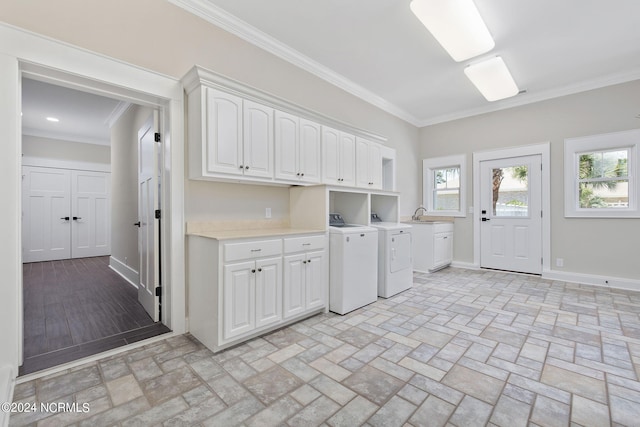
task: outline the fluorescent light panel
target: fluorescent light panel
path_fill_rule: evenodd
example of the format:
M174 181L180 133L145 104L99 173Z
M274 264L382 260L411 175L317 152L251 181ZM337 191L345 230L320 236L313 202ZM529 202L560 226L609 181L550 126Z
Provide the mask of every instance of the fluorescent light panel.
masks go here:
M412 0L410 4L411 10L455 61L460 62L490 51L496 45L476 7L473 0Z
M519 90L502 58L498 56L470 65L464 69L465 74L488 101L495 101L517 95Z

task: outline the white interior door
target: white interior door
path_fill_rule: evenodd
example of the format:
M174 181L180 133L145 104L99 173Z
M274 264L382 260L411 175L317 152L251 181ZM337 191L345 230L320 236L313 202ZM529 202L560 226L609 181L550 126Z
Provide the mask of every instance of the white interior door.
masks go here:
M154 321L159 321L159 299L156 295L156 289L159 285L159 220L155 218L155 212L159 207L159 155L158 144L155 140L155 134L159 128L158 123L157 112L154 112L140 129L138 133L138 181L139 185L138 202L139 247L140 263L138 295L139 301Z
M51 260L67 259L71 257L70 233L71 225L70 192L70 170L24 166L23 171L23 219L22 226L23 262L35 262Z
M110 173L72 170L71 175L71 252L72 258L103 256L109 255L111 251L110 240L111 233L110 226Z
M481 203L480 228L481 250L480 261L481 267L529 273L540 274L542 270L542 208L541 185L541 155L532 155L512 158L489 160L480 162L480 187Z

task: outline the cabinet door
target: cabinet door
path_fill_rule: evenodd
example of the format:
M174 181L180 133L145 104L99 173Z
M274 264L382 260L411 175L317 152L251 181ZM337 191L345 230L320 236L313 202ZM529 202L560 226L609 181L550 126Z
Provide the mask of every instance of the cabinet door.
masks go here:
M206 146L206 165L208 173L243 174L243 164L242 127L242 99L208 87L206 93L207 99L206 123L207 127Z
M298 180L300 176L300 172L298 164L299 150L298 135L299 120L297 117L287 113L276 111L275 116L275 175L277 179Z
M224 266L223 310L224 314L224 338L227 339L252 331L255 327L255 272L255 261L233 264L228 264Z
M446 233L438 233L434 234L434 253L433 268L437 268L449 264L452 260L452 233L444 232Z
M286 319L301 313L305 310L305 275L306 259L304 254L289 255L284 257L284 274L283 291L284 295L283 317Z
M370 187L377 189L382 189L382 154L380 145L374 143L370 143L368 151L368 166L370 183L371 183Z
M319 124L304 119L300 119L299 124L300 135L299 140L299 167L300 177L302 181L312 183L319 183L321 179L321 132Z
M245 100L243 119L244 126L243 159L244 175L269 178L273 178L273 109L260 104Z
M324 307L325 303L327 281L326 264L326 259L325 250L320 251L308 252L306 259L306 276L305 280L306 290L306 310L309 310L320 307Z
M341 180L340 184L348 186L356 186L356 140L355 136L344 133L340 133L340 144L339 148L340 152L340 169Z
M369 142L366 140L357 137L356 142L356 186L364 188L370 188L369 169Z
M322 126L322 182L326 184L335 185L340 184L340 165L341 145L340 132L334 129Z
M256 328L279 322L282 317L282 279L281 275L282 267L282 259L279 257L256 261L255 285L256 299Z

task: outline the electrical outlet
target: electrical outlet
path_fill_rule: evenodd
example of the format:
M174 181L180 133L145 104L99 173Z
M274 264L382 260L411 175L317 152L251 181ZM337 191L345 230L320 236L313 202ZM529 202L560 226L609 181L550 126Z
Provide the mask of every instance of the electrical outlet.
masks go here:
M564 262L563 258L556 258L556 266L559 267L563 267L564 263Z
M268 219L272 217L271 208L266 208L265 211L265 219L266 217Z

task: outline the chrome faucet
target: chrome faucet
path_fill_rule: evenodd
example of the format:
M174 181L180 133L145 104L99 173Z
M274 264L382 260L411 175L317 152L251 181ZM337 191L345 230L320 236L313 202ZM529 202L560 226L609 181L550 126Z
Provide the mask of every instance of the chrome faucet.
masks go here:
M412 217L412 220L418 221L419 220L419 216L417 215L418 211L422 210L423 211L426 213L426 209L424 207L420 206L415 210L415 211Z

